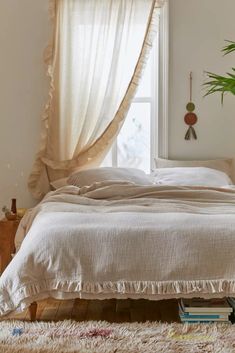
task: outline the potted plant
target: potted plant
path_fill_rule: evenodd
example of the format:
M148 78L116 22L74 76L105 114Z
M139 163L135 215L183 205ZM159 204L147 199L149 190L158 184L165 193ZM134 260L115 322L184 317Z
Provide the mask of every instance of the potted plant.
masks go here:
M235 94L235 68L232 68L232 73L227 73L227 76L222 76L211 72L207 72L208 81L203 84L205 85L207 89L207 93L204 95L207 96L213 94L217 92L221 93L221 101L223 104L224 94L228 92L233 94L234 96ZM235 51L235 42L231 41L227 41L226 40L227 44L222 50L225 56L226 55L231 53Z

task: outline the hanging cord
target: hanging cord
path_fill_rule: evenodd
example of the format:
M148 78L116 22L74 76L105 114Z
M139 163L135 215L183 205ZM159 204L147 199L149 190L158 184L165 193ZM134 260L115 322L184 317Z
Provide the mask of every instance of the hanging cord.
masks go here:
M190 102L192 102L192 81L193 79L192 74L192 70L190 73Z

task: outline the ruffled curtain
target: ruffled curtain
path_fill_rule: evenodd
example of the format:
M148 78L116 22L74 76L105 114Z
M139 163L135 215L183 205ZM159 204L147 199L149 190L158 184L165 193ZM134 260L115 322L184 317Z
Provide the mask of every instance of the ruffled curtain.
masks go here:
M75 169L83 169L98 166L106 155L122 126L142 75L158 26L158 9L162 4L163 0L55 0L50 2L50 11L54 26L53 40L46 50L45 55L50 81L49 99L43 116L40 148L29 179L29 189L36 198L42 198L49 190L49 182L68 175Z

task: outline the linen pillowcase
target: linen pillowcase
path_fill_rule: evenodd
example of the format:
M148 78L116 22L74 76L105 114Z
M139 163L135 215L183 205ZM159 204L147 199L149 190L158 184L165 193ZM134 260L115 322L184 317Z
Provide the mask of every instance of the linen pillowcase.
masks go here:
M233 173L232 172L232 166L233 160L231 159L225 159L205 160L184 161L182 160L172 160L159 158L155 158L155 167L158 168L163 168L184 167L205 167L210 168L221 171L225 173L231 178Z
M197 186L220 187L233 184L231 180L226 173L214 169L203 167L185 167L179 168L175 167L173 168L161 168L155 169L152 173L152 177L155 184L166 185L191 186Z
M138 169L130 168L123 168L103 167L98 168L90 169L75 172L69 176L67 183L73 185L80 187L87 186L91 185L96 182L113 181L129 181L141 185L152 185L153 183L150 177L146 175L144 171Z

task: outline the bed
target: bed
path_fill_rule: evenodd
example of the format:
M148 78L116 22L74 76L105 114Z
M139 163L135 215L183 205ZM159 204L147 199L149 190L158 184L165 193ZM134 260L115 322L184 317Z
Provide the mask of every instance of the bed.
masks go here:
M125 298L157 300L173 298L185 298L200 297L205 298L235 296L235 189L233 185L227 185L222 187L165 185L159 184L141 185L127 179L97 182L81 187L68 185L49 193L40 204L31 210L22 220L18 232L26 235L19 250L0 278L0 315L4 315L12 311L21 311L31 305L32 318L35 316L37 301L50 297L63 300L76 298L93 299Z

